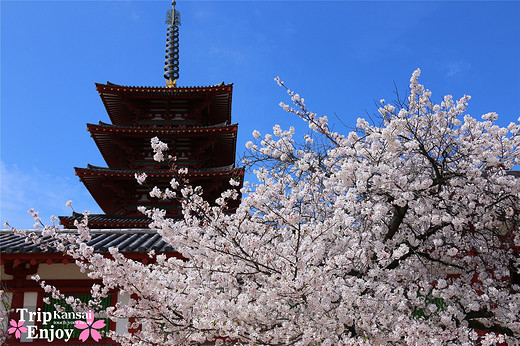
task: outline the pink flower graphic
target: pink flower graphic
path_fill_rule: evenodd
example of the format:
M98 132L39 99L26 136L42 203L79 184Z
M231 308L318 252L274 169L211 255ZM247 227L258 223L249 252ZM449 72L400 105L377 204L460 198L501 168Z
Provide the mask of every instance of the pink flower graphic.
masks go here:
M98 320L94 322L94 314L92 311L88 311L86 318L86 322L78 320L75 321L74 327L78 329L85 329L79 334L79 339L84 342L88 339L89 335L96 341L99 341L101 338L101 334L95 329L100 329L106 326L104 320Z
M11 334L15 333L15 338L20 339L21 337L21 333L25 333L27 332L27 328L25 327L23 327L23 325L25 321L20 321L16 322L13 318L10 322L10 324L12 327L8 329L8 333Z

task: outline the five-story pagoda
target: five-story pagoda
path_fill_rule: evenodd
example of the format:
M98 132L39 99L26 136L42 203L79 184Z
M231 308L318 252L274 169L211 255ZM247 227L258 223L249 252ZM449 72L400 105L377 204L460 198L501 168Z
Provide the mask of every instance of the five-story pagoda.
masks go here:
M231 123L232 84L224 84L202 87L181 87L176 84L179 74L179 33L180 17L174 2L167 16L168 29L166 49L165 74L167 87L146 87L124 86L107 82L107 84L95 84L112 123L87 124L87 128L99 149L108 167L100 167L89 165L85 168L75 168L76 174L85 185L104 213L89 216L89 228L125 228L146 227L150 220L137 211L138 206L164 208L170 217L180 217L182 213L180 204L171 200L164 200L149 196L150 186L167 187L176 173L171 170L172 161L154 162L150 139L156 136L169 147L168 154L176 158L175 166L188 168L187 178L192 185L200 185L203 189L205 198L212 202L223 191L230 187L229 181L232 177L242 182L244 173L243 168L235 168L236 141L238 125ZM70 217L60 217L60 223L68 228L74 227L74 221L83 215L74 214ZM146 173L148 186L137 184L135 173Z

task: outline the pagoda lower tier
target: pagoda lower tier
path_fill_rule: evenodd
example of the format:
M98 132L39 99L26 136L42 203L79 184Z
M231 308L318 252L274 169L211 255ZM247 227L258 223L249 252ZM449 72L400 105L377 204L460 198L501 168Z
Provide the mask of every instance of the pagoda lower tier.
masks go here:
M149 128L117 126L100 122L98 125L92 124L87 124L87 128L103 156L108 166L113 169L167 169L170 162L157 162L153 160L153 153L150 143L151 137L157 137L169 147L168 154L176 157L176 164L194 169L202 169L206 167L220 167L235 164L236 144L238 124L221 124L213 126L199 127Z
M87 168L75 168L77 174L104 213L112 216L116 215L135 217L144 217L136 208L140 206L161 208L165 210L168 217L182 217L182 211L180 203L176 200L162 199L150 196L151 189L156 186L162 190L167 188L171 189L170 182L172 178L180 179L176 172L164 170L155 170L139 171L127 169L114 169L89 165ZM233 178L242 184L244 173L244 168L234 168L232 165L222 167L200 170L192 170L181 177L194 186L201 186L203 190L203 197L211 203L224 191L233 187L228 182ZM141 185L137 184L134 173L146 173L147 177L145 184ZM239 200L229 202L229 212L233 212L239 204Z

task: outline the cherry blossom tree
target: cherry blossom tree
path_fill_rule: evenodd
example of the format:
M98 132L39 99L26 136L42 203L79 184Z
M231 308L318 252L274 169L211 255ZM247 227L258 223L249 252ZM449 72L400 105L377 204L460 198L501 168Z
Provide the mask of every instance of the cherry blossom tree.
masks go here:
M270 134L254 133L243 163L254 170L258 183L230 182L237 188L226 191L215 201L204 201L201 188L192 186L184 180L185 169L180 170L168 190L153 189L152 196L181 200L184 216L183 220L169 220L161 209L140 209L154 220L150 225L185 258L149 253L155 262L147 265L127 258L112 247L110 259L94 252L85 242L90 238L86 220L77 224L79 235L61 234L56 227L45 226L41 235L53 235L61 245L57 247L75 257L78 265L92 278L104 281L91 289L95 298L115 289L135 296L128 305L108 308L110 318L135 317L136 332L112 337L125 344L185 344L208 341L274 345L466 344L520 341L520 285L510 278L519 273L519 215L520 181L509 171L519 164L520 124L512 123L506 128L498 126L496 113L483 114L481 122L465 113L469 95L456 100L446 95L440 104L432 103L431 92L418 82L419 69L411 77L408 96L390 105L381 99L377 121L358 120L354 131L344 135L332 130L327 119L308 110L302 97L287 88L293 105L280 104L283 109L307 122L310 130L301 143L295 140L295 128L283 129L276 125ZM155 159L164 160L167 146L154 138ZM241 203L234 213L227 212L228 201L241 198ZM145 183L146 176L137 176L139 183Z

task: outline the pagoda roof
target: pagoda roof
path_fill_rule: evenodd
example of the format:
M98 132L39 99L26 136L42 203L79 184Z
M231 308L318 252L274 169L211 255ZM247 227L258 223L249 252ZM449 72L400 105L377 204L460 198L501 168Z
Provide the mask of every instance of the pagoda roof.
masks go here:
M104 123L100 121L99 124L93 124L87 123L87 128L91 133L94 132L101 133L106 132L125 133L135 137L143 135L147 137L164 134L167 135L188 136L197 135L205 136L212 133L232 133L236 132L238 128L238 124L233 124L229 125L226 123L214 125L206 126L182 127L166 127L168 128L148 127L122 126Z
M149 139L155 136L170 145L170 139L176 142L182 138L187 139L182 143L190 145L189 153L197 153L198 148L206 148L202 151L212 150L211 157L215 165L225 165L234 162L236 153L236 146L238 126L237 124L222 126L213 126L182 128L148 128L117 126L100 122L99 125L87 124L87 128L103 156L107 165L113 168L125 168L132 163L130 158L125 150L129 150L137 155L134 160L152 150L150 146ZM128 157L130 161L122 164L121 157ZM171 155L181 155L181 152L176 151ZM156 164L152 160L150 164ZM183 165L179 160L178 164Z
M158 252L175 252L171 245L167 244L157 232L152 229L107 229L91 230L91 240L86 244L93 247L95 252L102 253L108 253L109 247L117 247L120 252L125 253L145 253L151 250ZM0 230L0 246L3 254L50 253L60 253L51 245L54 239L49 236L43 237L41 244L26 243L25 237L14 234L14 232L9 230ZM62 233L77 234L77 230L63 230L57 232ZM36 230L26 230L28 234L32 232L37 233L42 231Z
M177 173L167 170L147 170L125 169L115 169L87 164L87 168L74 167L77 175L83 174L81 176L87 175L100 176L114 176L135 179L134 174L137 173L145 173L150 177L159 177L157 178L166 177L173 178ZM234 164L225 166L194 170L189 170L186 176L189 180L191 178L204 177L227 176L244 175L244 168L234 168Z
M212 86L182 87L171 88L165 87L141 86L124 86L107 82L107 84L96 83L96 87L104 104L110 118L114 124L130 124L132 116L136 109L140 107L157 110L166 111L166 106L168 113L188 113L191 108L196 108L202 103L207 102L212 108L212 118L215 124L231 120L231 103L233 84L221 84ZM161 104L160 101L169 101L169 104Z
M111 228L146 228L152 221L152 219L145 216L111 215L101 214L89 214L88 219L88 227L92 229ZM84 218L84 214L73 212L73 216L59 216L60 224L68 228L77 228L74 224L75 221L80 221Z
M165 200L153 201L141 201L137 199L138 191L147 188L139 185L135 179L135 173L147 173L147 183L161 187L168 186L171 179L178 174L167 169L163 170L114 169L89 165L85 168L75 168L76 172L96 202L106 214L118 214L133 215L140 214L136 209L138 205L149 206L155 206L165 208L173 208L168 212L173 216L181 213L175 208L181 208L173 201ZM201 170L190 170L184 177L195 185L201 185L208 196L230 187L229 179L235 177L242 181L245 172L243 168L234 168L234 165L224 166Z
M178 86L174 87L160 86L136 86L124 85L113 83L108 80L105 84L101 83L94 83L98 86L114 87L119 88L124 88L125 90L136 89L144 89L158 91L166 91L175 90L185 92L192 90L206 90L210 89L213 90L224 87L232 87L234 83L228 83L222 82L218 84L203 86L205 85L197 86Z

